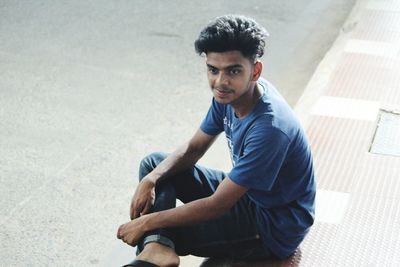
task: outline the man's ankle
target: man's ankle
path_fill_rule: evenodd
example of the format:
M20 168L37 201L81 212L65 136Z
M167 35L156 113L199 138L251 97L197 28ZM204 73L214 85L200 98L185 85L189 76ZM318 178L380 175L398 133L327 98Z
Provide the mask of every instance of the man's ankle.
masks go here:
M144 247L143 251L147 250L156 251L160 251L171 252L175 254L175 250L170 247L160 243L156 242L148 242Z
M137 257L137 259L148 261L148 262L153 263L160 266L178 266L180 262L180 258L172 248L156 242L150 242L145 245L145 246L143 250Z

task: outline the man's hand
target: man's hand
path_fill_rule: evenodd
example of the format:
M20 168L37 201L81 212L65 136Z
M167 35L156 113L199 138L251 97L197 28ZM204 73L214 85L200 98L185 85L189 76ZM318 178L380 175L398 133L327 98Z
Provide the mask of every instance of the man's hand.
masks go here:
M153 205L155 200L155 184L151 181L148 179L144 178L139 184L132 199L130 209L130 217L132 220L148 213Z
M140 239L146 231L145 230L145 217L141 217L133 220L120 226L117 233L117 238L122 240L124 242L132 246L136 246Z

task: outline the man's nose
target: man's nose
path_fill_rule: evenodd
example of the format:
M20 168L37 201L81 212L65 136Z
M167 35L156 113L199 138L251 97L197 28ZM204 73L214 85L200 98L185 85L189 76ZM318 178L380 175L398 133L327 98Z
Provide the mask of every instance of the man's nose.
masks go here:
M227 85L229 81L228 82L228 77L222 72L220 73L219 73L216 79L216 85Z

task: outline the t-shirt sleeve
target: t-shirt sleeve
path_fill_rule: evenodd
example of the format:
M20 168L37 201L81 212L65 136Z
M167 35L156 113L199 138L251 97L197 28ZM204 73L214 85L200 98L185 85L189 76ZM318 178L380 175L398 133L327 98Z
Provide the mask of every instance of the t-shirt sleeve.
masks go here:
M202 122L200 126L200 129L207 134L212 135L217 135L223 131L224 130L223 119L223 115L224 109L223 105L217 103L213 97L212 103L210 107L206 116Z
M237 160L234 167L228 175L229 178L234 182L245 187L255 189L271 190L282 166L286 158L290 142L286 134L276 128L259 124L250 129L244 141L244 150Z

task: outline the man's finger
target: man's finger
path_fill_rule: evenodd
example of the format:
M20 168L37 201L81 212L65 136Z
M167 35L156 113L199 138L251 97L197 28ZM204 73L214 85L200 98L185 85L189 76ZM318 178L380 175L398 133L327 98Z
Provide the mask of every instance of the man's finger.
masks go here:
M135 208L134 209L133 219L134 219L140 216L140 212L142 211L142 208L137 207Z
M120 239L122 238L121 229L122 225L118 228L117 233L117 238Z
M141 213L141 215L143 215L147 214L150 210L152 206L152 205L150 201L147 201L145 206Z
M135 210L133 205L131 205L130 210L130 218L132 221L135 217L134 218L135 214Z
M133 218L130 219L135 219L137 217L138 213L137 212L138 209L135 204L133 207L132 205L132 210Z
M136 246L137 241L136 243L135 240L133 237L130 237L128 238L126 243L131 246L133 247Z

